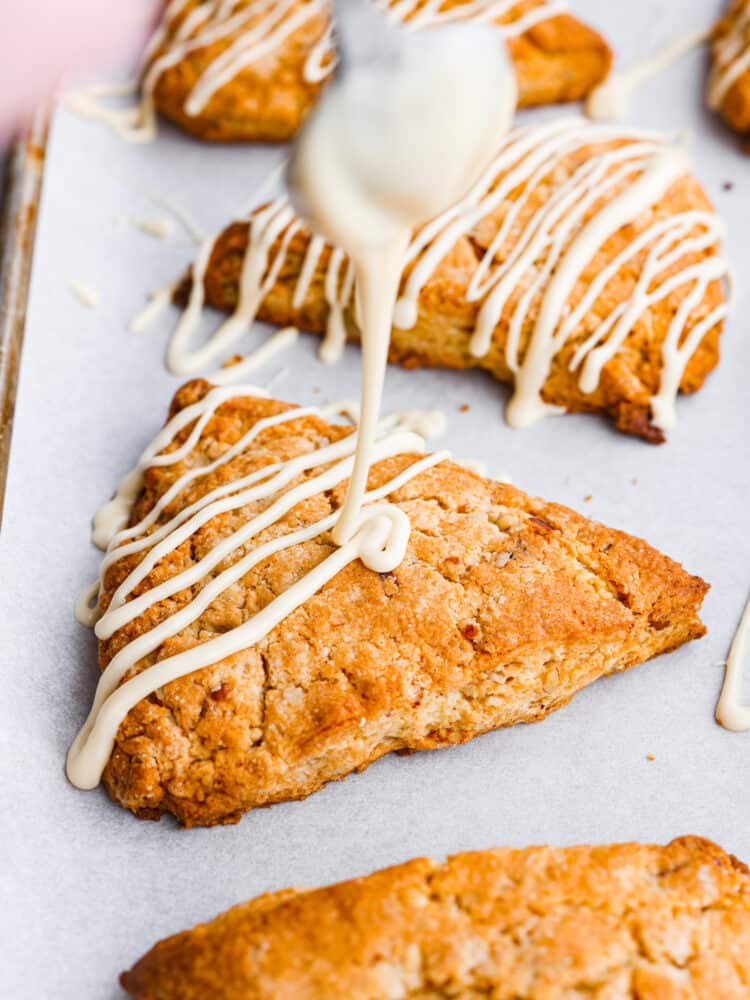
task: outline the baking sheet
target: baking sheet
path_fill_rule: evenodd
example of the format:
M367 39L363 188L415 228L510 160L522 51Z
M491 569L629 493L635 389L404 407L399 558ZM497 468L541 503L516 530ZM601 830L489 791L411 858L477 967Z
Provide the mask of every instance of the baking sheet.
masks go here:
M486 735L461 748L384 760L304 801L252 813L235 827L181 832L170 819L144 824L111 803L104 792L76 792L63 778L64 754L88 708L96 676L94 639L72 619L72 599L96 574L99 556L89 542L89 518L158 427L179 379L167 374L161 362L172 314L138 337L125 331L127 320L151 289L176 276L193 255L186 235L162 244L132 227L130 216L164 214L146 195L158 191L190 209L204 228L220 226L281 156L279 149L209 148L165 129L156 146L133 147L61 110L53 124L35 260L0 552L0 653L3 669L0 933L4 953L0 997L116 1000L116 975L161 936L194 924L249 896L280 886L328 883L423 853L436 855L489 845L627 840L663 841L686 832L703 834L750 860L749 735L729 734L712 721L724 659L750 586L748 411L750 218L750 170L736 140L701 109L705 53L694 53L644 90L633 104L631 121L664 129L690 128L696 169L730 226L729 250L737 275L734 311L723 342L723 361L702 392L679 403L680 423L663 448L623 438L595 418L564 417L515 433L501 421L506 390L479 373L388 371L386 406L445 406L451 419L445 444L459 456L479 458L523 487L645 537L714 584L704 607L709 636L669 656L593 685L545 722ZM622 63L715 16L714 1L601 3L577 0L575 9L608 32ZM304 403L356 393L359 353L350 347L342 364L330 369L315 361L316 337L305 339L258 374L281 397ZM88 311L69 293L67 281L85 281L100 293L100 306Z

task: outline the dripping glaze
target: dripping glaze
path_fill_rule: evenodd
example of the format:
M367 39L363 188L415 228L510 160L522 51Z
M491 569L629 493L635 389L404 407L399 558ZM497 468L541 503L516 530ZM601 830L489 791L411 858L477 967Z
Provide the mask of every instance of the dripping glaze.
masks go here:
M154 139L157 129L154 93L161 76L194 52L223 41L240 32L237 38L208 63L196 80L184 103L184 112L191 117L201 114L214 95L243 71L279 49L291 35L317 17L325 17L329 23L320 40L310 50L302 71L306 84L320 83L332 74L336 63L329 0L258 0L250 5L244 0L211 0L194 5L192 0L172 0L167 5L159 25L148 44L137 79L124 84L91 86L67 94L68 106L81 116L97 120L113 128L123 139L138 143ZM516 13L519 0L469 0L447 8L444 0L373 0L375 6L388 14L390 19L417 28L471 21L482 24L502 22L496 26L505 38L514 38L542 22L564 13L568 8L566 0L542 0L524 13ZM109 99L140 95L137 104L121 108L109 106Z
M495 33L470 25L414 33L391 27L369 6L363 5L358 14L358 38L367 37L371 46L360 61L355 56L356 39L344 36L346 63L309 116L292 150L286 178L292 199L313 230L347 253L349 261L341 295L350 295L355 278L362 337L362 372L360 442L348 491L333 537L337 544L348 543L358 524L380 408L393 315L408 246L415 226L448 208L469 189L512 121L517 95L514 70ZM299 224L289 204L279 213L272 212L263 232L260 253L247 255L253 267L244 267L237 313L229 321L229 331L238 315L243 329L258 309L267 288L271 288ZM336 309L323 355L338 355L344 336L342 310ZM332 296L341 257L334 252L325 285ZM274 263L266 270L268 250L281 236L281 248Z
M157 520L188 483L212 472L249 447L263 429L318 412L313 409L291 410L259 421L218 459L180 475L136 526L127 527L147 469L179 463L196 445L218 405L235 396L257 395L256 389L216 386L199 402L177 413L146 449L135 469L123 479L114 498L94 517L94 542L106 549L97 586L88 589L76 604L79 621L94 625L98 639L105 640L159 602L204 581L204 585L191 602L118 651L102 673L90 714L68 753L67 772L72 783L84 789L98 785L122 720L139 701L166 683L254 645L356 558L374 572L392 572L405 556L411 525L401 508L381 501L415 476L446 458L446 452L420 458L378 490L366 489L370 466L389 457L424 450L424 439L409 428L434 418L408 412L382 422L379 417L391 320L411 229L428 215L442 210L465 191L510 123L515 103L515 81L508 59L493 34L469 28L429 32L422 36L386 28L380 41L391 50L387 76L372 61L350 67L331 84L298 138L288 174L294 195L322 231L343 243L354 262L361 306L363 348L361 409L357 431L337 441L218 487L160 525ZM212 601L269 555L329 532L336 547L331 555L242 625L192 649L167 657L125 681L126 674L142 659L199 617ZM134 597L133 593L156 565L214 517L266 498L270 505L223 539L190 568ZM301 503L346 482L348 486L343 507L311 525L261 544L242 556L239 550ZM229 341L259 303L259 291L266 286L265 255L244 275L238 310L223 338ZM99 596L105 571L115 562L136 552L143 556L112 596L105 613L100 614ZM286 225L285 248L295 228L289 207L281 220L272 215L263 236L264 254ZM234 554L241 555L234 564L206 582L207 575ZM404 153L391 170L386 156L391 149ZM183 430L187 439L172 451L164 451ZM294 486L301 472L316 473ZM349 403L333 412L352 412Z
M574 308L568 299L583 270L607 239L651 207L690 167L684 146L653 133L589 123L582 119L560 119L546 124L515 129L497 145L494 158L465 196L411 237L403 263L410 268L392 317L396 328L409 329L416 325L420 292L453 245L520 187L520 191L483 255L467 289L466 300L481 304L470 344L471 353L479 359L489 352L494 331L511 300L519 298L510 316L505 359L515 378L515 390L506 415L512 426L522 427L555 410L540 399L555 356L602 297L621 267L645 252L645 261L631 296L604 315L570 360L583 392L596 390L605 364L614 357L645 310L684 285L690 289L669 327L662 348L660 384L651 401L654 425L666 430L676 423L675 401L685 366L705 335L726 317L728 304L720 304L691 328L690 320L711 282L728 278L728 266L722 254L724 227L714 211L687 210L653 222L604 267ZM236 309L199 351L187 349L200 318L204 301L204 277L218 236L205 241L193 265L191 296L168 347L168 367L181 374L191 374L229 348L246 330L286 261L290 244L300 225L286 196L281 196L259 211L243 216L249 227ZM320 350L323 361L338 359L346 337L344 313L351 305L359 322L353 261L339 249L332 250L325 270L324 291L328 308L327 331ZM608 142L619 142L618 147L592 152L521 227L517 221L526 204L571 154ZM293 309L302 307L326 245L320 236L310 238L293 295ZM521 335L536 295L543 299L525 354L521 355ZM707 256L660 280L662 273L693 253L710 252ZM587 223L583 219L599 206Z

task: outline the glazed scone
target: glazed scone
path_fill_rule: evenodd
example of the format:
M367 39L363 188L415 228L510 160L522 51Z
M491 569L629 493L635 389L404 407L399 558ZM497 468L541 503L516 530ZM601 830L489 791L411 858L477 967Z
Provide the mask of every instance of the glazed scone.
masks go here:
M708 102L713 109L719 112L730 127L741 133L750 132L750 0L732 0L724 16L718 22L713 33L712 64L708 87Z
M99 639L100 668L126 659L126 681L183 654L204 656L205 666L148 691L120 723L102 777L113 799L143 819L171 811L184 826L231 823L251 808L305 796L393 751L444 748L495 728L542 719L598 677L627 668L705 633L698 613L708 585L644 542L437 457L398 453L377 462L370 471L370 491L387 484L388 501L410 518L411 530L404 559L394 572L373 572L355 558L255 644L244 643L236 630L341 551L316 524L326 517L330 529L344 497L348 476L325 486L309 478L318 468L296 475L286 490L301 484L311 495L228 553L200 579L183 580L280 497L234 502L232 509L222 509L172 544L169 538L212 491L235 492L261 470L297 456L314 462L319 448L354 445L351 428L276 401L217 390L198 380L179 390L170 413L192 418L144 473L144 486L131 515L131 525L147 519L128 544L158 533L168 521L177 526L139 581L129 577L153 551L148 547L118 557L118 540L109 546L99 609L111 612L118 594L130 619ZM230 572L260 546L313 525L312 536L264 559L221 590L202 611L196 603L222 572ZM437 462L391 492L391 482L418 461ZM234 643L235 654L215 657L212 644ZM156 629L168 630L136 658ZM188 472L191 478L175 494L173 484ZM235 447L251 432L256 435L249 446ZM148 521L160 499L164 508Z
M158 111L201 139L221 141L275 141L292 138L333 67L329 0L273 0L199 4L197 0L185 0L168 6L144 67L143 81ZM466 18L460 8L470 6L474 16L486 21L493 12L496 23L507 26L508 45L517 69L521 105L577 100L585 95L608 73L612 54L600 35L566 13L557 13L562 5L534 0L500 3L495 0L411 0L395 3L402 17L433 23Z
M506 1000L745 1000L750 994L750 872L745 865L706 840L687 836L664 846L629 844L606 846L505 848L457 854L443 863L421 858L355 880L312 891L285 889L236 906L209 922L160 942L120 979L125 990L138 1000L389 1000L394 998L476 1000L481 997Z
M697 391L719 359L719 339L727 309L724 281L728 268L722 254L723 227L698 181L692 176L684 150L651 133L634 133L568 119L514 130L501 145L494 163L464 202L415 234L408 256L392 333L390 360L407 366L480 367L515 387L507 417L514 426L526 426L552 407L607 414L620 430L660 443L675 420L675 395ZM244 300L259 304L256 315L279 325L291 324L326 336L327 355L358 335L354 314L353 271L341 254L312 239L283 198L228 227L216 240L204 270L192 270L198 295L217 310L236 310L241 273L265 275L262 285L247 288ZM176 296L182 302L190 289L189 279Z
M191 0L175 4L164 4L163 19L149 53L142 76L143 99L151 102L156 111L199 139L223 142L286 141L296 133L304 116L313 103L327 76L312 69L321 46L327 51L326 39L331 26L326 0L236 0L228 4L213 0L208 5ZM224 71L234 63L236 70Z

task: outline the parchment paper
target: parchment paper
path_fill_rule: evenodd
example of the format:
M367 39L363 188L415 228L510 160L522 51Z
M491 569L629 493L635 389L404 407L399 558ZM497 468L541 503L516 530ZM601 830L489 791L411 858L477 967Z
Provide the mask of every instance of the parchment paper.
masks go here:
M630 122L668 129L690 129L696 169L727 221L736 295L720 366L701 393L679 403L679 424L666 446L654 447L618 435L595 417L558 417L524 432L510 431L501 418L507 391L482 374L388 370L386 406L446 406L451 422L445 444L459 456L478 458L519 485L648 539L714 585L704 607L709 636L669 656L592 686L543 723L490 734L459 748L386 760L306 800L252 813L235 827L181 832L171 820L140 823L100 792L82 793L66 784L63 755L88 709L97 673L93 636L73 621L73 597L96 573L100 554L89 544L89 519L161 423L179 379L167 374L161 362L173 312L140 337L128 333L125 324L148 290L179 274L194 252L182 234L165 244L131 227L129 216L163 214L145 195L157 191L188 208L207 230L221 225L280 157L279 149L211 148L166 129L152 147L129 147L101 128L59 112L53 130L35 262L0 559L0 653L2 665L2 879L0 995L17 1000L113 1000L121 995L115 977L160 937L211 917L235 902L278 886L325 884L425 853L436 855L490 845L629 840L663 841L686 832L705 835L750 860L750 735L730 735L712 720L724 659L750 586L748 411L750 218L750 167L736 139L702 109L706 53L697 51L643 90L633 104ZM622 65L683 31L702 26L718 12L714 0L611 3L575 0L574 9L607 32ZM350 347L342 364L329 368L316 361L317 338L306 338L258 374L279 396L303 403L356 394L359 353ZM67 281L86 281L101 293L99 307L87 311L69 292Z

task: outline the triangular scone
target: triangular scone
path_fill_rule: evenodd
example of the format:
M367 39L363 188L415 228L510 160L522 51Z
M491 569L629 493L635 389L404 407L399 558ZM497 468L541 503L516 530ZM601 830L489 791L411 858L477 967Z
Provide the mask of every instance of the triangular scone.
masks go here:
M168 5L146 63L144 82L152 92L156 109L188 131L204 139L221 141L284 140L294 135L332 69L329 0L238 0L228 3L199 4L197 0ZM421 18L432 24L465 17L459 8L470 6L474 15L485 21L492 10L498 23L506 26L509 46L517 71L522 106L580 99L608 74L612 54L602 37L567 13L561 13L562 3L534 0L500 3L495 0L398 0L402 16Z
M409 367L424 365L454 368L481 367L515 387L507 418L518 427L534 421L548 408L607 413L619 429L658 443L675 420L676 393L697 391L718 361L720 335L727 307L723 282L728 267L722 255L723 228L700 184L692 177L684 149L652 133L635 133L568 119L515 130L500 144L495 160L463 203L414 235L394 320L390 358ZM204 272L193 269L194 281L203 286L207 303L221 310L255 311L261 319L327 334L327 341L357 338L351 268L343 257L309 235L282 198L227 228L216 240ZM238 286L243 273L266 275L260 288L247 284L244 299L238 305ZM184 298L189 282L176 296Z
M685 836L665 846L626 844L601 846L506 848L458 854L441 863L424 857L361 878L315 890L282 890L240 904L205 924L163 940L120 978L123 988L138 1000L387 1000L394 998L477 1000L580 1000L597 997L615 1000L747 1000L750 977L750 870L709 841Z
M341 442L352 429L275 401L217 390L198 380L178 391L171 414L192 417L166 449L184 448L176 462L163 457L147 468L130 524L146 519L144 529L112 543L104 568L100 610L112 613L117 589L131 619L99 642L101 669L133 654L126 681L156 663L196 649L208 665L145 694L120 725L103 778L113 798L142 818L172 811L184 826L228 823L256 806L303 797L394 750L436 748L463 742L494 728L542 719L597 677L625 669L705 634L698 613L708 585L641 541L442 459L388 496L411 520L406 557L394 572L378 574L355 559L260 641L215 663L208 642L234 640L235 630L337 551L327 530L265 559L215 596L200 615L192 610L210 582L262 544L331 516L342 502L347 480L311 496L228 554L213 569L188 585L168 587L173 577L189 572L285 492L216 514L173 544L169 534L159 557L134 587L122 583L151 552L167 521L184 528L186 510L195 511L208 493L233 494L256 470ZM394 454L371 469L370 490L389 483L418 461L438 461L415 454ZM117 549L160 531L147 546L118 558ZM169 633L144 656L141 648L156 627ZM230 457L228 451L252 431L255 439ZM288 488L308 482L315 469L297 475ZM164 498L179 476L191 479ZM189 615L183 627L174 624L177 614ZM161 497L163 510L147 521ZM137 614L133 599L147 602Z
M750 0L732 0L725 14L719 21L714 30L712 52L712 63L707 92L709 106L721 114L730 127L741 133L750 132Z

